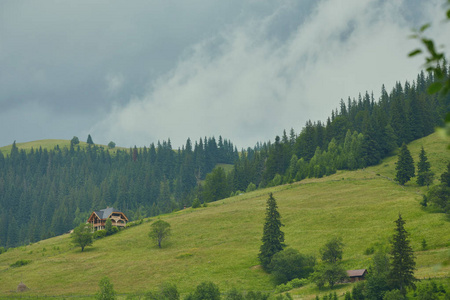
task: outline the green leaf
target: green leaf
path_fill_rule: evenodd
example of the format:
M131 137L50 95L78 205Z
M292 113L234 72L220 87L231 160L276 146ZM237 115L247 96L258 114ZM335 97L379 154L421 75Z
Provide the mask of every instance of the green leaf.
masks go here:
M431 26L430 23L426 23L428 24L424 24L420 29L420 32L424 32L425 30Z
M416 49L414 50L407 55L410 57L414 56L423 52L422 51L421 49L420 49Z
M434 94L438 92L442 89L442 83L440 82L435 82L433 83L429 86L427 91L428 91L429 94Z

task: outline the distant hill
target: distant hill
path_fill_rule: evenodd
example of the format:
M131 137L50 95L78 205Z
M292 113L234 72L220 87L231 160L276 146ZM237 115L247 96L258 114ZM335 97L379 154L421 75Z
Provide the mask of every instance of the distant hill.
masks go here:
M66 148L69 149L71 140L53 139L44 139L46 140L41 140L19 143L15 143L19 150L23 149L28 152L32 149L37 150L40 148L49 150L53 150L56 146L62 149ZM4 156L9 155L11 151L12 144L0 148L0 152L2 152ZM105 145L97 145L98 147L102 147L105 149L109 149L110 153L115 153L116 149L125 150L128 148L118 147L110 149ZM80 141L79 145L81 148L85 148L89 145L85 142Z
M441 277L448 276L450 269L450 226L445 214L428 212L422 209L419 203L426 188L417 186L414 179L403 187L394 182L396 155L383 160L379 165L355 171L340 171L328 177L307 179L294 183L256 191L210 203L207 208L187 209L160 217L171 224L173 233L169 242L160 250L147 238L151 222L157 218L146 219L144 223L97 241L83 252L71 246L68 234L41 241L33 244L12 249L0 255L0 296L15 295L16 286L22 281L31 289L25 295L92 295L97 291L100 278L108 275L118 293L141 293L155 289L163 282L175 283L182 295L191 291L202 281L214 281L224 293L234 287L240 290L271 291L274 287L269 275L261 270L257 257L261 240L266 201L270 191L275 195L281 215L287 244L305 254L318 255L319 248L332 236L341 236L345 244L343 260L347 269L369 268L371 255L364 255L365 250L371 247L386 246L393 233L395 220L400 212L405 221L416 257L418 278ZM434 134L410 143L409 148L416 162L420 148L424 146L434 172L439 176L449 156L446 148L446 141ZM290 292L310 300L319 291L312 284ZM9 266L19 260L31 260L30 264L15 269ZM343 285L336 291L340 294L351 286ZM429 247L423 252L421 245L424 238Z

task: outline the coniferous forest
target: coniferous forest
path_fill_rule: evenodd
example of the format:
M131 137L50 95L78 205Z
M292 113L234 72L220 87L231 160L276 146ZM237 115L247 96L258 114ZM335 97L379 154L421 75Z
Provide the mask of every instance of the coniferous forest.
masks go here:
M92 143L85 149L72 143L70 148L19 150L14 143L10 154L5 156L0 151L0 246L13 247L65 233L86 220L91 212L110 206L120 209L132 220L158 215L191 206L193 202L207 203L244 191L298 181L308 177L320 177L332 174L341 169L357 169L376 164L403 144L433 133L436 126L442 126L446 112L450 111L450 95L443 97L427 94L427 88L433 81L432 75L421 72L413 82L397 83L389 93L383 86L378 100L367 92L356 97L340 101L339 107L333 110L326 122L309 120L300 132L285 131L272 142L259 143L253 147L238 151L231 141L218 137L203 138L193 143L189 138L181 149L172 149L170 140L152 144L148 147L117 151L113 154L107 150ZM226 171L216 164L231 164L231 171ZM449 73L447 66L443 72Z

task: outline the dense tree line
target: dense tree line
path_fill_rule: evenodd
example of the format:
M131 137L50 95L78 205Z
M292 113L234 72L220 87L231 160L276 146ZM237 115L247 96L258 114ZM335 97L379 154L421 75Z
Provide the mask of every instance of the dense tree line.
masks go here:
M307 177L320 177L332 174L340 169L357 169L376 164L399 146L432 133L435 127L444 124L444 114L450 110L450 95L443 97L427 94L427 88L434 80L432 75L421 72L416 81L402 85L398 82L389 94L383 86L378 102L367 92L356 99L341 100L339 108L332 111L325 123L308 121L299 134L292 129L275 138L274 142L259 143L254 147L238 152L231 142L225 139L203 138L193 144L190 139L178 150L172 149L170 140L143 148L134 148L114 154L94 144L91 136L86 149L72 142L70 149L33 149L28 152L18 149L14 144L10 154L6 156L0 154L0 246L11 247L60 234L69 230L86 220L90 211L113 206L125 212L130 219L152 216L189 206L195 201L202 203L218 200L240 192L302 180ZM233 164L230 172L215 167L218 163ZM448 68L444 66L443 71L448 75Z
M251 185L262 187L272 186L301 180L308 177L322 177L343 169L353 170L377 164L400 146L433 133L436 126L443 126L446 112L450 111L450 94L444 97L427 93L428 86L433 83L433 75L420 72L415 82L402 84L398 81L390 93L382 86L380 99L376 102L374 97L367 92L356 99L341 100L339 109L333 110L326 123L307 121L300 133L290 130L288 135L285 130L281 137L277 136L273 143L258 144L256 147L243 150L231 173L224 179L219 179L227 184L225 195L231 192L244 191ZM213 185L217 182L211 177L208 184ZM442 71L448 74L448 68L444 67Z
M193 145L189 138L182 149L174 150L168 140L139 149L135 147L127 151L118 151L114 154L93 144L84 149L71 143L70 149L57 147L52 150L43 149L19 150L14 142L10 154L5 157L0 151L0 246L11 247L61 234L86 221L92 211L111 206L121 209L131 219L157 215L190 206L198 189L199 184L217 163L232 164L238 157L238 152L231 142L220 137L218 141L214 137L201 139Z

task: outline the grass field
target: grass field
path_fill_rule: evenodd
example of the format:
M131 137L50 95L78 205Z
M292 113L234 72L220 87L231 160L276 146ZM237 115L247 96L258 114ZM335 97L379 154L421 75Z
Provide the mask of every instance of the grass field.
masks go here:
M22 280L30 289L25 295L92 295L97 291L99 279L107 275L114 284L116 291L125 294L155 290L163 282L174 282L182 294L190 292L202 281L214 281L224 293L234 287L243 291L253 290L272 291L274 286L269 275L262 271L257 258L264 220L265 204L269 192L273 192L278 204L282 219L287 244L305 254L318 255L320 247L333 236L341 236L345 244L343 261L347 269L369 268L371 255L363 255L366 248L387 245L394 229L394 223L400 212L405 220L417 261L416 278L447 277L450 271L450 222L444 214L424 211L419 203L426 188L418 187L414 180L403 187L392 181L395 173L396 155L383 161L380 165L352 172L341 171L329 177L318 179L307 179L296 183L253 192L211 203L206 208L194 209L190 208L160 217L172 225L172 237L160 250L147 237L152 219L111 236L97 241L83 252L71 246L68 234L14 249L0 255L0 296L16 295L15 289ZM445 150L446 142L435 134L412 143L409 147L416 162L421 145L425 147L434 172L439 176L450 158L449 151ZM313 285L291 291L296 299L310 299L321 292ZM20 259L31 260L30 264L15 269L9 266ZM352 287L348 284L339 286L337 290L338 295ZM429 248L422 250L421 243L425 238Z

